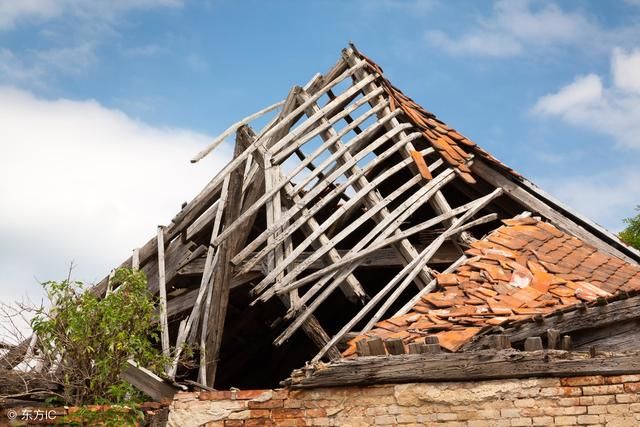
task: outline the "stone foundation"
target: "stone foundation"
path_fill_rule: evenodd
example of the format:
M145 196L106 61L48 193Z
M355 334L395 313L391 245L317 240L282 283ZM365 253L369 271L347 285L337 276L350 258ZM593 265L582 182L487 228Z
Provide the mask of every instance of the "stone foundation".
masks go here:
M183 393L177 395L170 408L168 425L177 427L196 426L304 426L433 425L474 427L576 425L629 426L640 425L640 375L592 376L565 378L538 378L467 382L393 384L362 387L340 387L290 391L285 389Z

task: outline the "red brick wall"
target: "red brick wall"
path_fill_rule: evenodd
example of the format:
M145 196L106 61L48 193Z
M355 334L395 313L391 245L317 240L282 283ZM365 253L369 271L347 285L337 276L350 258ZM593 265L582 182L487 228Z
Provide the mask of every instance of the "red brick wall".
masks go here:
M170 407L169 426L286 426L325 425L348 426L389 425L437 425L478 427L568 425L589 425L626 426L640 425L640 375L596 376L565 378L548 378L470 382L397 384L365 387L342 387L295 391L277 390L222 391L178 394Z

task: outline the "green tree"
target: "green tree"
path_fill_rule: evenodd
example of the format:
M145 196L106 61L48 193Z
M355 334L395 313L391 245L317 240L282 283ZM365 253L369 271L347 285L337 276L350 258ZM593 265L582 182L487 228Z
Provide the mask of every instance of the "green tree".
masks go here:
M628 225L619 235L622 240L628 244L640 250L640 213L638 213L635 217L631 218L624 219L624 222ZM640 206L635 209L640 212Z
M115 290L101 299L83 287L83 283L67 280L60 282L49 281L43 284L51 302L51 307L38 310L32 321L32 327L38 338L38 349L44 360L55 361L63 391L62 398L65 404L74 405L106 404L129 405L139 400L141 396L132 386L119 377L129 358L158 372L166 361L157 349L158 327L155 317L154 300L147 287L147 281L143 272L129 269L118 269L111 281Z

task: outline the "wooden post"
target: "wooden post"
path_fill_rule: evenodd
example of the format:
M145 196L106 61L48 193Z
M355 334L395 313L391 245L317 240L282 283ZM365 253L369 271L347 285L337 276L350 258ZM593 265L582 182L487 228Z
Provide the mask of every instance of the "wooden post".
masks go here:
M370 356L371 354L369 347L365 339L361 339L356 342L357 355L362 356Z
M547 330L547 348L551 350L558 349L560 345L560 331L556 329L551 329Z
M509 337L506 335L494 335L490 336L490 342L491 348L498 350L506 349L511 348L511 343Z
M571 351L572 349L572 340L570 336L568 335L564 335L563 337L562 335L561 345L561 349L565 351Z
M404 344L403 343L402 339L396 338L394 339L387 339L384 343L387 351L389 355L396 355L405 354Z
M369 348L371 356L380 355L385 355L386 353L384 344L381 338L377 337L374 337L367 340L367 344Z
M540 337L529 337L525 340L524 345L524 350L527 351L532 351L541 350L543 349L542 340Z
M165 279L164 230L164 226L158 226L157 235L158 259L158 273L159 295L159 310L161 334L161 342L163 355L169 357L169 337L167 315L166 284ZM171 366L167 366L166 370L168 374Z

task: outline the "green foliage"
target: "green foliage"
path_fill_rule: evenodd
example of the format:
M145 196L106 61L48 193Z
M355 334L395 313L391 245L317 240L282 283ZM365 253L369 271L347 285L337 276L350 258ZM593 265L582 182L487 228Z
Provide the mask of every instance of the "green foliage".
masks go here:
M98 425L108 427L137 426L144 420L144 413L136 407L138 405L128 406L113 405L106 407L91 407L83 406L78 411L64 417L62 421L65 425L74 426L89 426Z
M130 384L120 379L120 374L130 358L159 373L167 361L154 346L158 339L159 333L157 324L154 320L154 299L147 287L147 281L143 272L129 269L118 269L111 282L116 290L103 298L99 298L89 291L85 290L82 283L67 280L60 282L49 281L43 284L51 302L50 309L40 309L32 321L32 328L39 338L39 350L47 360L55 360L56 356L61 356L59 379L64 389L62 397L65 404L78 406L92 404L103 404L130 405L141 397Z
M628 244L640 250L640 213L639 213L634 217L625 219L624 222L628 225L619 235L622 240ZM639 205L636 210L640 212L640 207Z

